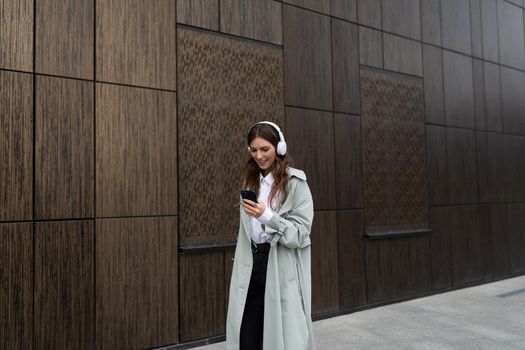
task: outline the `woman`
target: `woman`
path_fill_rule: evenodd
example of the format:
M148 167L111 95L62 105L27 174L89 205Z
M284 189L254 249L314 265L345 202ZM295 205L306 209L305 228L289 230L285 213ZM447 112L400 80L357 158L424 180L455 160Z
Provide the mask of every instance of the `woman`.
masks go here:
M290 350L315 349L311 321L310 233L313 217L313 200L303 171L291 167L291 158L287 155L284 137L278 126L271 122L263 121L253 125L248 132L248 147L249 155L245 166L243 187L255 191L258 197L257 202L241 198L240 222L229 296L227 323L227 345L229 350Z

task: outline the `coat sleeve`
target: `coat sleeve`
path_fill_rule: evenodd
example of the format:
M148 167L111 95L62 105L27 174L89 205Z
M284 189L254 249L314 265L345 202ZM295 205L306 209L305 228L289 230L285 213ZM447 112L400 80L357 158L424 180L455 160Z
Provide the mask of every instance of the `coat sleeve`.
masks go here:
M294 196L294 201L293 206L290 211L279 215L275 212L270 220L264 226L265 232L274 236L271 243L273 245L279 243L289 248L302 248L310 244L310 235L314 212L313 211L313 202L311 193L306 181L300 181L297 186Z

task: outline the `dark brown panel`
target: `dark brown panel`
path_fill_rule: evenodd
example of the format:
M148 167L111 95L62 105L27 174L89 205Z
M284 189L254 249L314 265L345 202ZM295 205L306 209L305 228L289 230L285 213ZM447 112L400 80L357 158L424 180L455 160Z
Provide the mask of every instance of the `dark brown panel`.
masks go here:
M444 50L443 55L444 83L445 90L444 93L446 124L448 125L471 128L475 127L474 104L473 77L472 64L472 58Z
M359 59L358 26L342 20L332 19L332 33L333 95L333 109L338 112L360 114L359 76Z
M329 15L330 15L330 9L331 7L330 0L282 0L283 3L286 3L302 7L319 12ZM255 1L259 1L261 0L257 0Z
M443 47L469 55L471 54L471 40L470 17L470 0L441 0L441 23Z
M353 22L357 22L357 0L331 0L331 16L342 18Z
M440 1L432 0L420 0L421 11L422 35L422 40L425 42L436 45L441 46L441 12Z
M282 45L282 3L273 1L247 0L220 0L220 27L221 31L227 33Z
M508 225L507 208L505 204L499 204L495 205L482 205L480 208L480 240L482 260L482 278L485 280L508 275L510 271L510 252L508 232Z
M29 71L33 71L33 34L34 0L0 0L0 62L0 68L16 70Z
M485 129L486 114L485 103L484 74L483 63L484 62L478 59L474 58L472 60L473 88L473 94L475 122L475 128L479 130Z
M433 205L448 204L447 158L446 149L446 128L438 126L427 125L426 130L427 152L428 193L429 204Z
M338 236L337 245L338 250L339 292L340 309L344 309L366 304L366 265L365 242L363 237L364 229L364 220L362 211L337 211L337 232Z
M481 0L482 35L483 58L495 62L499 62L498 28L497 7L497 0Z
M286 116L287 138L288 148L296 166L305 171L314 201L315 209L336 209L335 170L334 139L334 126L332 113L294 108L286 108Z
M525 272L525 254L522 253L525 251L525 230L523 229L525 226L525 204L521 203L513 203L507 205L508 215L509 235L510 257L510 272L512 273Z
M35 349L93 349L95 344L94 285L95 281L94 270L94 221L59 221L61 222L36 223L35 247Z
M330 18L313 12L290 6L283 5L284 25L283 31L285 85L286 93L286 104L290 105L328 110L332 110L332 72L331 63Z
M498 16L499 50L500 63L513 67L521 69L525 69L525 47L523 11L515 6L504 1L498 1Z
M421 47L421 43L416 41L410 40L386 33L383 33L384 69L419 76L423 76Z
M93 83L83 81L49 77L37 76L36 109L36 141L35 170L35 202L36 218L41 219L94 217L94 116Z
M177 86L176 77L176 2L172 0L145 1L141 0L114 0L97 2L96 9L96 68L96 80L143 86L175 90Z
M339 290L338 267L338 248L337 225L337 217L335 211L323 211L314 213L315 218L313 222L311 237L312 243L312 310L313 314L322 314L339 310Z
M476 153L476 148L475 131L452 128L447 128L446 135L447 141L446 145L447 159L448 187L449 193L449 203L454 204L476 203L478 201L477 184Z
M477 162L479 182L479 194L480 202L484 203L505 202L505 187L504 176L505 172L504 153L504 139L502 134L497 133L477 132L477 151L478 153Z
M337 114L334 116L335 144L335 154L338 155L335 159L336 195L336 203L338 209L363 208L363 180L361 134L361 124L359 116Z
M503 131L509 133L525 135L525 107L525 98L523 98L523 93L525 90L525 73L504 67L500 67L501 77L502 110L502 117Z
M421 41L420 5L420 0L382 0L382 20L383 30L406 37Z
M432 289L436 290L451 287L451 254L450 256L451 243L449 221L449 212L447 207L429 207L430 223L432 231L431 236L432 280Z
M217 31L219 28L219 0L177 0L177 22L213 30Z
M443 88L443 65L442 50L433 46L427 45L423 45L423 70L425 94L425 109L426 121L430 123L444 124L445 120Z
M486 113L485 116L485 126L487 130L501 132L502 130L502 114L500 74L500 69L499 65L487 62L484 62L484 92Z
M180 340L183 342L224 334L225 332L226 309L227 305L225 302L224 257L224 252L202 254L180 255L180 262Z
M509 135L504 135L504 151L503 155L505 160L505 170L503 178L506 188L506 197L507 201L525 201L525 151L525 137Z
M32 216L33 167L32 162L33 155L32 138L33 131L32 112L33 91L32 76L28 74L0 71L0 127L0 178L2 182L0 189L0 221L21 220L30 220Z
M2 318L0 325L0 344L3 349L33 349L33 265L32 223L20 223L18 224L0 224L0 274L2 281L2 288L0 288L0 314Z
M479 58L483 58L482 45L482 29L481 6L481 0L471 0L470 7L471 26L472 44L472 55Z
M360 64L382 68L383 66L383 52L382 33L378 31L365 27L359 26L359 42Z
M256 121L269 119L284 127L284 96L282 62L282 50L276 48L194 31L179 29L179 143L180 224L181 244L214 243L234 240L238 228L239 208L234 206L239 202L241 167L246 160L246 135L250 126ZM221 197L223 205L209 206L217 201Z
M358 23L380 29L381 29L381 0L357 0Z
M177 214L177 180L176 97L175 93L97 83L96 92L96 179L97 216L164 215Z
M229 250L224 252L224 295L225 299L224 305L226 305L226 309L229 301L229 291L230 285L233 269L234 259L234 255L235 255L233 250Z
M94 39L94 0L45 0L36 2L36 58L36 71L40 73L87 79L94 79L94 63L93 59Z
M176 343L178 339L178 284L177 217L159 217L151 218L105 219L96 221L96 325L97 347L101 349L114 349L149 348Z
M450 218L451 254L452 272L452 285L458 286L478 281L481 279L481 262L480 239L479 206L459 206L449 208Z
M392 272L391 249L390 240L373 240L371 241L366 241L366 250L367 302L369 304L392 298Z

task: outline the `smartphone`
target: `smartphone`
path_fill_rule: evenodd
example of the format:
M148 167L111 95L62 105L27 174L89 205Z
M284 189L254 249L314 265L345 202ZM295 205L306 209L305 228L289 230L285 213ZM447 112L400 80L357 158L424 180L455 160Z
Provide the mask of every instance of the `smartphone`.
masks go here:
M252 201L257 203L258 202L256 193L254 191L250 190L241 190L241 197L244 199L248 199Z

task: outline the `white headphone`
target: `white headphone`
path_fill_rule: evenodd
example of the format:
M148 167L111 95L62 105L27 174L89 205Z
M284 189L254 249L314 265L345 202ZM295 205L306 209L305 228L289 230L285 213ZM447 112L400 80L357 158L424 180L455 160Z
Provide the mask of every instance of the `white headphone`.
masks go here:
M276 151L278 155L285 155L287 150L287 145L283 134L280 129L275 123L268 121L261 121L256 123L251 126L248 132L249 133L255 125L260 124L266 124L270 125L274 128L275 128L278 133L280 139L277 145ZM250 150L250 148L248 145L248 150Z

